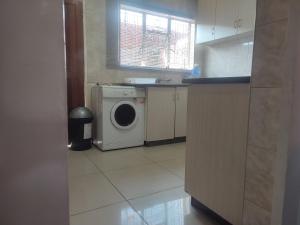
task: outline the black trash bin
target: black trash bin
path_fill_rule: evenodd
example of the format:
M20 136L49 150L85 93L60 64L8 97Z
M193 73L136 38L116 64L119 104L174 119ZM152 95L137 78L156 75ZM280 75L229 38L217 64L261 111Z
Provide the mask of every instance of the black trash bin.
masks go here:
M79 151L87 150L91 148L92 146L92 127L93 115L91 111L87 108L83 107L79 107L74 109L70 112L69 119L69 141L70 147L72 150Z

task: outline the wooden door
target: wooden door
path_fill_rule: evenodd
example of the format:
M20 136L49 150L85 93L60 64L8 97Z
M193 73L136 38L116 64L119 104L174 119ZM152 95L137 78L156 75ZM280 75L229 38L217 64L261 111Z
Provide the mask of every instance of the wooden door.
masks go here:
M65 0L65 27L66 49L66 56L67 78L68 102L68 109L69 111L75 107L84 106L85 102L84 101L84 52L83 29L83 6L81 1L77 0Z
M237 27L238 7L238 0L217 0L216 15L215 37L215 39L219 39L229 37L235 35L237 32Z
M197 36L196 40L197 44L199 43L203 43L214 40L214 34L216 15L216 0L200 0L198 4L198 8L197 29Z
M147 99L146 120L146 124L147 128L146 133L146 141L150 142L155 141L173 139L174 137L174 132L175 110L175 88L170 88L152 87L147 89Z
M175 128L175 137L185 137L186 135L187 114L187 104L188 88L186 87L179 87L177 88L176 89L176 109Z

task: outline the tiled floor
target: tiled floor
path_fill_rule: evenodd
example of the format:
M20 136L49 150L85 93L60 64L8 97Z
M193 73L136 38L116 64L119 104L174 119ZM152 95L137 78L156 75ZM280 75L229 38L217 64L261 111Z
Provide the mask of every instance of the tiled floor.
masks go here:
M69 152L69 175L70 203L71 225L217 225L204 215L194 210L190 205L190 197L185 193L183 188L184 182L184 169L185 143L175 144L149 148L143 147L107 152L102 152L96 149L83 152Z

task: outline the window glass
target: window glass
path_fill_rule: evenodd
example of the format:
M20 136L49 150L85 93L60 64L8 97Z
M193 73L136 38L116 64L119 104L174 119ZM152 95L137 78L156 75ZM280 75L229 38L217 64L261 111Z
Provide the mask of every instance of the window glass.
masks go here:
M120 12L120 62L121 66L150 68L161 69L169 69L188 70L192 69L194 62L194 46L195 26L194 21L183 18L179 18L172 16L126 6L122 5Z

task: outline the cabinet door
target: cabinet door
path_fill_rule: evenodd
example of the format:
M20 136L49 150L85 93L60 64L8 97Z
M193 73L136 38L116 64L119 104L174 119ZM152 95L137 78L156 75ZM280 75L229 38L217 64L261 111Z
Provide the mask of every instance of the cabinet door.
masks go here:
M187 135L186 166L185 187L188 193L203 204L224 218L232 224L237 225L242 224L242 212L244 196L244 189L246 157L247 133L250 89L249 85L239 84L233 85L196 85L189 87L188 102L188 126Z
M186 87L180 87L176 88L176 107L175 126L175 137L184 137L186 136L186 132L187 114L187 104L188 88Z
M198 4L198 8L197 29L197 33L196 42L197 44L202 43L203 43L214 40L214 33L216 14L216 0L200 0Z
M239 34L251 31L254 31L255 27L256 11L256 4L257 0L239 0L239 8L238 15L239 13L238 28L238 32Z
M238 12L238 0L217 0L216 15L215 37L215 39L219 39L236 35L237 31L236 27L236 23L238 15L237 10Z
M147 88L147 99L146 132L146 141L154 141L172 139L174 138L174 131L175 109L175 88L150 87L151 88Z

